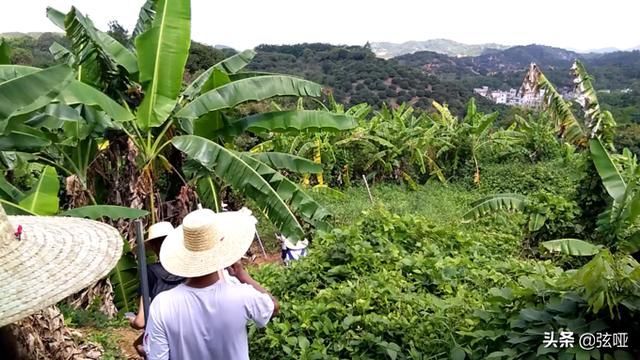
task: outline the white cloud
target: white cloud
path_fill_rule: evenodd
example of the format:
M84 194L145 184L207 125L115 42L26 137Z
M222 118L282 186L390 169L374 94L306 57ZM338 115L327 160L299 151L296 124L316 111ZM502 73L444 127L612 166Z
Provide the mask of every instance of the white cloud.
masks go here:
M452 0L442 1L422 1L400 0L386 1L326 0L319 2L288 0L261 1L257 0L241 0L226 3L210 0L192 0L192 38L210 44L223 44L242 49L265 43L325 42L347 44L363 44L367 41L391 41L424 40L434 38L446 38L469 43L494 42L513 45L536 43L579 49L610 47L627 48L640 45L640 38L634 24L640 9L640 2L624 0L610 0L605 3L570 0L539 0L535 2L497 0L473 1ZM47 4L65 12L72 4L90 16L99 27L104 29L109 21L116 19L128 29L133 29L142 0L20 0L11 2L10 11L0 12L0 32L56 31L44 14Z

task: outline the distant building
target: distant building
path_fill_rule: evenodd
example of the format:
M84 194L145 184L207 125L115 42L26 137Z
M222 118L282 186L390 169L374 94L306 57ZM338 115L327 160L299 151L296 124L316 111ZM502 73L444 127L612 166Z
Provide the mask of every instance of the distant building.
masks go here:
M501 91L492 91L491 94L491 99L497 104L506 104L507 102L507 92Z
M486 97L488 97L489 91L489 90L488 86L484 86L480 88L474 88L473 91L481 96Z
M490 90L487 85L482 87L473 89L474 93L475 93L488 99L497 104L502 104L510 106L516 106L535 107L541 104L544 93L540 91L536 93L531 93L519 94L517 89L512 88L508 90Z

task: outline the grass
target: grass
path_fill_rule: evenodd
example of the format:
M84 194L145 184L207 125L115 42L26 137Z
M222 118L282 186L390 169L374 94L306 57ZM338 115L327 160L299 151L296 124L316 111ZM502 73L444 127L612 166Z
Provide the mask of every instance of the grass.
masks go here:
M373 186L371 190L374 203L382 203L390 212L401 215L411 214L424 216L437 223L458 223L461 217L468 209L471 202L480 196L479 192L471 191L461 186L454 184L445 184L435 182L418 186L414 192L397 185L384 184ZM335 192L315 194L316 199L328 208L333 215L335 226L342 226L353 222L361 212L374 206L370 201L365 187L353 187L342 191L340 195Z
M456 184L444 184L436 182L420 185L414 191L398 185L388 184L374 185L371 189L375 204L381 203L391 212L402 215L407 214L415 214L427 217L438 223L457 223L461 217L468 209L470 203L480 197L481 193ZM333 217L332 222L336 227L347 225L354 221L363 210L369 209L373 206L369 199L366 188L357 186L342 190L326 189L310 190L309 193L332 213ZM253 211L258 219L257 230L267 252L272 253L280 251L280 245L275 236L278 231L260 211ZM258 247L254 245L253 250L258 251Z
M114 360L127 359L120 346L115 335L108 331L100 330L102 331L92 331L87 338L91 342L95 343L100 344L103 350L102 354L101 359L108 360Z

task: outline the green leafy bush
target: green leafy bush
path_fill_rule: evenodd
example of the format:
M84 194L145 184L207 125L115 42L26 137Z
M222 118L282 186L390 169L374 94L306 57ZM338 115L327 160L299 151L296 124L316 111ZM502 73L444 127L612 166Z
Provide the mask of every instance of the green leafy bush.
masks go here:
M515 236L489 230L467 233L452 225L436 225L418 216L398 216L379 208L363 214L363 219L349 227L322 234L315 239L310 256L288 268L264 266L254 271L255 278L266 285L281 302L282 311L265 330L251 330L251 352L265 358L324 359L352 358L357 359L404 359L441 358L465 352L471 355L471 348L462 347L460 332L473 330L479 321L469 317L474 311L489 306L486 294L492 287L516 286L519 277L528 276L548 281L562 271L550 262L518 259L519 241Z
M577 180L582 174L580 168L573 163L566 160L554 160L554 161L534 163L520 162L494 163L485 165L482 169L482 179L480 185L480 189L489 193L516 193L526 195L542 190L562 196L571 199L575 198Z

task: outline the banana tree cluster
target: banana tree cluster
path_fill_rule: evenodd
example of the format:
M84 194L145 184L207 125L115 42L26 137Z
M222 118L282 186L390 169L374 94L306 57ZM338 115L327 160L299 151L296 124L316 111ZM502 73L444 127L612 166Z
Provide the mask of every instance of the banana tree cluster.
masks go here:
M475 169L474 180L476 184L480 182L480 163L483 152L498 146L508 148L520 141L515 131L498 129L493 128L498 113L484 114L478 111L474 99L470 99L464 119L459 119L450 112L446 105L436 103L432 104L438 112L434 114L418 113L408 104L403 104L391 109L385 105L371 116L371 106L367 104L359 104L345 111L343 107L335 104L331 110L337 114L344 113L358 119L358 126L350 130L337 133L327 132L320 134L302 134L292 137L271 138L256 146L253 150L272 149L292 153L305 158L321 159L325 169L329 169L332 175L340 177L338 183L348 184L350 177L359 178L364 175L371 179L391 179L406 183L413 187L420 181L433 177L445 182L454 175L469 161Z
M190 83L183 84L185 67L190 47L191 5L189 0L149 0L143 5L130 45L123 45L95 27L91 20L74 7L66 14L51 8L47 9L48 18L64 31L71 45L68 49L55 42L50 50L61 65L46 69L5 64L0 66L0 161L3 165L3 175L10 175L21 163L34 164L33 169L40 173L37 186L26 195L5 176L0 178L0 194L3 202L17 213L58 214L55 187L49 186L58 173L66 178L69 193L69 178L87 199L71 206L90 205L84 211L72 210L67 215L128 217L141 216L142 212L115 214L115 208L107 206L90 185L96 159L107 152L119 136L125 136L129 152L111 160L110 168L122 167L122 162L134 163L137 180L131 186L144 186L140 207L148 209L152 222L159 216L158 203L162 198L156 185L161 176L170 175L197 190L201 202L214 209L220 208L219 187L227 185L253 202L282 233L291 238L304 237L306 223L318 228L326 226L328 212L293 182L279 172L318 173L322 167L312 161L285 153L265 152L245 152L235 147L234 140L242 134L310 133L325 130L341 130L353 128L357 122L348 115L308 110L282 110L239 117L234 109L242 104L280 97L321 97L322 86L293 76L242 71L256 54L250 50L236 54L211 67ZM133 281L124 272L135 269L130 262L118 264L122 296L132 295ZM186 161L170 161L170 153L182 152ZM6 64L8 52L2 44L0 61ZM44 199L48 199L45 212L36 210Z
M102 143L91 132L108 128L125 132L136 147L142 176L152 179L149 200L152 217L156 216L154 181L165 168L180 176L184 173L167 159L166 152L171 145L186 154L188 158L200 164L203 170L188 181L202 189L224 183L253 200L274 224L289 236L301 237L304 231L299 219L320 226L328 213L293 183L278 173L279 169L302 172L318 170L312 162L286 154L245 153L233 149L233 138L245 132L268 133L347 129L356 125L351 117L319 111L276 111L236 119L231 110L242 103L264 100L278 96L319 97L323 93L320 85L296 77L274 74L241 72L255 54L251 50L240 53L211 67L189 84L183 86L183 77L190 44L190 2L174 0L148 1L144 4L134 33L133 46L129 48L95 28L91 20L74 7L66 15L49 7L47 16L65 32L72 45L68 50L56 43L51 49L59 60L68 64L52 70L42 70L11 67L25 72L54 71L57 78L46 72L41 76L53 86L39 86L41 94L33 93L34 98L46 94L51 105L42 100L46 120L26 122L37 132L43 127L71 128L71 123L84 127L78 141L94 142L90 144L68 141L82 155L63 154L64 159L70 158L68 172L76 175L85 182L88 162ZM57 102L52 87L64 88L67 83L90 90L74 102ZM25 121L18 120L8 128L11 136L22 136L14 126L24 125ZM97 103L96 99L110 102L111 108ZM65 146L58 141L50 142L57 147ZM211 188L208 194L216 195L217 189ZM220 200L214 200L211 205L216 208ZM33 135L39 140L45 137Z

